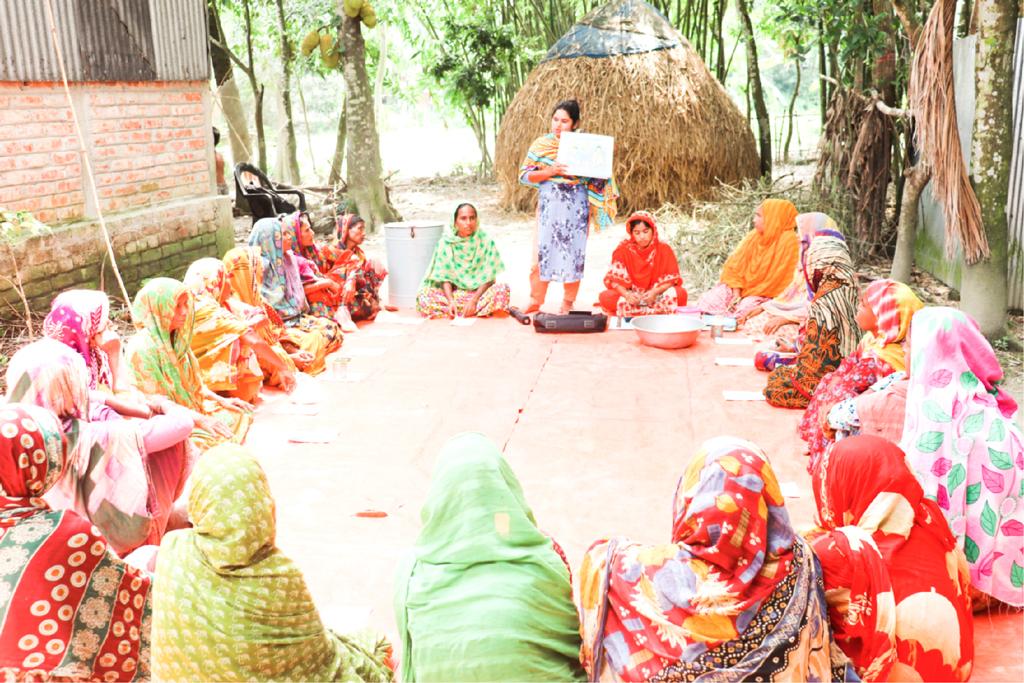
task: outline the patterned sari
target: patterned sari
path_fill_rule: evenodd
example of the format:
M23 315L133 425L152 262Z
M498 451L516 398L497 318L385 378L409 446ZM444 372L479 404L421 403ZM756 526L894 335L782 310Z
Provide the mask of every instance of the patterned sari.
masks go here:
M652 215L645 211L639 211L632 214L626 221L629 237L621 242L613 252L611 265L604 279L606 290L599 295L601 306L610 315L628 316L673 313L676 307L686 305L687 293L683 287L676 256L671 246L659 239L657 226ZM664 285L669 286L651 305L639 306L628 303L614 287L618 286L642 296L654 288ZM641 248L633 238L631 226L638 221L645 223L653 232L652 242L645 248Z
M808 270L815 295L799 341L799 351L793 364L776 367L769 375L764 393L767 400L772 406L788 408L806 408L818 383L824 375L837 368L843 359L857 348L856 317L858 294L853 264L844 241L829 237L814 239L808 254Z
M233 435L230 440L238 444L244 440L252 421L252 412L239 408L229 407L204 396L205 386L199 368L199 362L190 348L194 325L194 307L190 305L186 320L181 328L172 332L170 326L179 296L186 294L191 304L193 298L183 283L169 278L153 278L137 293L132 309L134 321L138 330L127 343L126 358L134 374L136 386L145 393L164 396L176 403L201 414L213 417L229 428ZM193 444L202 452L224 440L197 426L192 435Z
M1015 400L999 386L1004 374L992 348L970 316L949 307L927 308L915 317L912 330L907 408L901 446L926 495L938 503L970 565L971 584L977 590L1016 607L1024 606L1024 437L1014 419L1018 408Z
M339 636L325 628L313 603L300 569L275 546L275 505L263 469L245 449L234 445L222 445L209 450L195 468L189 500L189 515L194 527L169 533L160 549L153 592L152 665L154 679L166 681L264 681L287 680L310 681L391 681L394 673L387 665L391 647L383 638Z
M831 623L837 642L850 657L863 680L930 681L963 681L969 678L973 664L973 624L967 565L937 504L927 498L905 461L903 452L895 445L876 436L853 436L830 447L813 477L813 489L824 534L813 536L812 545L821 562Z
M446 282L452 285L457 312L461 314L475 290L487 283L493 283L480 297L476 309L476 317L482 317L507 310L509 302L509 290L507 284L494 282L505 267L494 240L478 227L469 237L460 237L453 225L442 237L436 246L421 287L417 295L417 311L429 318L450 317L447 300L441 286Z
M493 443L480 434L462 434L451 439L442 449L421 514L423 525L412 556L402 563L397 573L395 600L396 620L403 648L401 677L403 681L555 681L580 680L578 619L573 605L570 573L554 542L539 530L514 473Z
M203 381L211 390L218 392L236 391L242 385L250 385L262 382L263 375L254 352L250 347L242 344L241 338L251 327L243 318L232 313L224 304L228 291L228 286L224 262L215 258L203 258L191 264L182 281L194 296L195 316L190 348L198 361Z
M672 543L649 546L618 539L596 542L585 555L580 571L579 588L583 662L593 681L606 677L621 681L693 680L703 676L717 680L850 680L849 665L831 640L820 571L809 546L793 532L775 474L760 447L730 436L708 440L680 478L673 507Z
M52 412L36 406L14 403L0 406L0 675L8 680L129 681L149 679L150 610L149 593L151 580L144 572L122 562L109 548L107 541L88 520L71 511L52 510L43 500L49 489L57 483L66 465L62 431Z
M347 246L349 231L356 217L349 213L337 218L336 243L322 250L327 276L342 285L342 296L352 298L346 305L354 321L372 319L380 309L380 288L388 272L382 263L368 258L360 245Z
M46 499L52 508L72 510L98 527L116 552L122 555L146 543L158 543L170 511L169 505L164 509L157 500L151 474L151 464L146 456L142 435L134 422L126 420L90 421L89 374L82 357L66 345L47 337L20 348L11 359L7 369L8 400L31 403L51 411L62 420L63 431L67 439L67 466L62 476L48 487ZM179 461L176 475L171 476L170 488L180 491L186 476L186 463Z
M109 358L106 351L92 344L94 338L109 326L109 298L103 291L78 289L65 291L54 298L43 325L43 334L69 346L83 357L90 374L89 388L93 390L103 386L110 391L114 390L114 381Z
M289 252L283 250L283 228L281 222L274 218L264 218L255 223L249 236L249 245L259 247L262 265L261 292L262 298L278 312L286 327L298 330L300 334L295 337L296 346L314 356L313 364L302 370L310 374L318 374L324 370L326 356L342 345L342 333L339 325L328 317L307 314L310 310L304 292L296 258Z
M259 247L237 247L228 251L224 257L225 275L229 291L225 305L231 312L245 320L270 347L287 370L294 373L297 368L286 350L281 343L295 335L302 342L302 333L294 328L288 331L277 312L263 300L260 289L262 278L262 264ZM261 365L261 369L267 379L266 384L270 386L280 386L282 381L279 372L268 366ZM293 347L301 347L302 343L292 342Z
M838 368L822 377L802 418L798 429L800 437L807 443L809 456L808 472L812 472L826 449L834 440L835 433L828 424L828 414L832 407L841 401L858 396L880 379L894 372L904 370L904 355L903 346L913 315L924 305L907 285L888 279L879 279L865 287L864 299L876 317L877 332L865 334L852 354L843 359Z

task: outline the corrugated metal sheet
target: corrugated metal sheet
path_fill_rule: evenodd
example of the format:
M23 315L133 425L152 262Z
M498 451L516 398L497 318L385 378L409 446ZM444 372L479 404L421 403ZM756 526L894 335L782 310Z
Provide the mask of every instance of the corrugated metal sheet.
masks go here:
M1015 76L1013 114L1013 150L1009 188L1008 216L1009 222L1009 305L1014 308L1024 308L1024 19L1019 19L1017 26L1014 66Z
M72 81L112 81L205 80L209 73L209 63L205 0L51 0L54 11L58 38L63 50L68 79ZM60 74L50 35L50 29L43 0L0 0L0 81L59 81Z

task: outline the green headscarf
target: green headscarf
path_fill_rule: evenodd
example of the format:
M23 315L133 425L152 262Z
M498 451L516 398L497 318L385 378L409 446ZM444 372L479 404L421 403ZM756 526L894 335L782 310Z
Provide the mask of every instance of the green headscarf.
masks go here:
M203 385L198 362L190 347L194 323L194 300L184 284L176 279L161 277L150 280L137 294L132 306L132 313L137 331L126 344L126 357L133 371L138 389L144 393L162 395L183 406L202 412L202 391ZM182 293L188 293L189 309L185 323L174 334L169 330L178 299Z
M498 251L495 242L478 227L469 237L459 237L453 220L451 228L442 237L436 246L424 281L438 287L444 282L449 282L459 290L474 290L489 282L493 282L504 269L504 264ZM460 204L460 209L464 206L473 206L470 204Z
M258 463L243 447L227 444L212 448L201 458L192 475L188 509L194 528L168 533L161 545L154 588L154 613L152 637L152 670L154 680L226 680L390 681L393 672L383 664L390 647L382 640L360 643L352 638L339 636L324 628L299 569L275 547L275 509L266 476Z
M398 571L395 600L396 620L403 645L401 679L407 683L418 681L578 680L584 677L579 661L579 626L568 569L547 537L538 528L515 475L496 447L482 434L464 434L451 439L441 451L426 502L421 512L423 526L412 555Z

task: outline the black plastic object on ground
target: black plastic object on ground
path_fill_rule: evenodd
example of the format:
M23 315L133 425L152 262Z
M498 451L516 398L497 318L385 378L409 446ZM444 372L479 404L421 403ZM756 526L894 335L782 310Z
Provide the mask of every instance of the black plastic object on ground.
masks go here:
M567 314L560 314L538 313L534 316L533 323L535 331L539 333L584 333L603 332L607 329L608 317L602 313L594 313L590 311L572 311Z
M282 214L292 213L297 210L306 211L306 204L304 195L301 191L272 182L257 166L243 162L236 165L234 170L235 190L235 206L241 214L252 214L253 223L262 218L273 217Z

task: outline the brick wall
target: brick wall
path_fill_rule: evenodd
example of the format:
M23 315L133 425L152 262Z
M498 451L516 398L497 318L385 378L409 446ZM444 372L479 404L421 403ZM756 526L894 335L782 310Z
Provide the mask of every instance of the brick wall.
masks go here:
M96 216L96 202L105 214L182 197L212 194L212 150L208 86L207 82L89 83L71 85L72 101L81 126L97 186L97 197L90 196L83 174L84 166L72 122L72 114L61 84L0 82L0 207L33 211L41 221L51 224Z
M38 219L54 227L51 234L13 243L0 250L0 317L12 316L12 302L20 312L17 294L5 278L16 279L16 264L34 312L45 312L54 293L72 287L103 287L114 294L117 286L111 274L97 214L103 213L129 293L133 295L142 280L158 275L180 277L190 262L206 255L222 255L232 244L230 200L215 195L209 85L204 81L189 82L73 83L71 107L61 84L0 82L0 207L32 211ZM72 106L82 128L85 144L83 152L73 129ZM83 155L87 155L96 181L95 193L86 180Z

